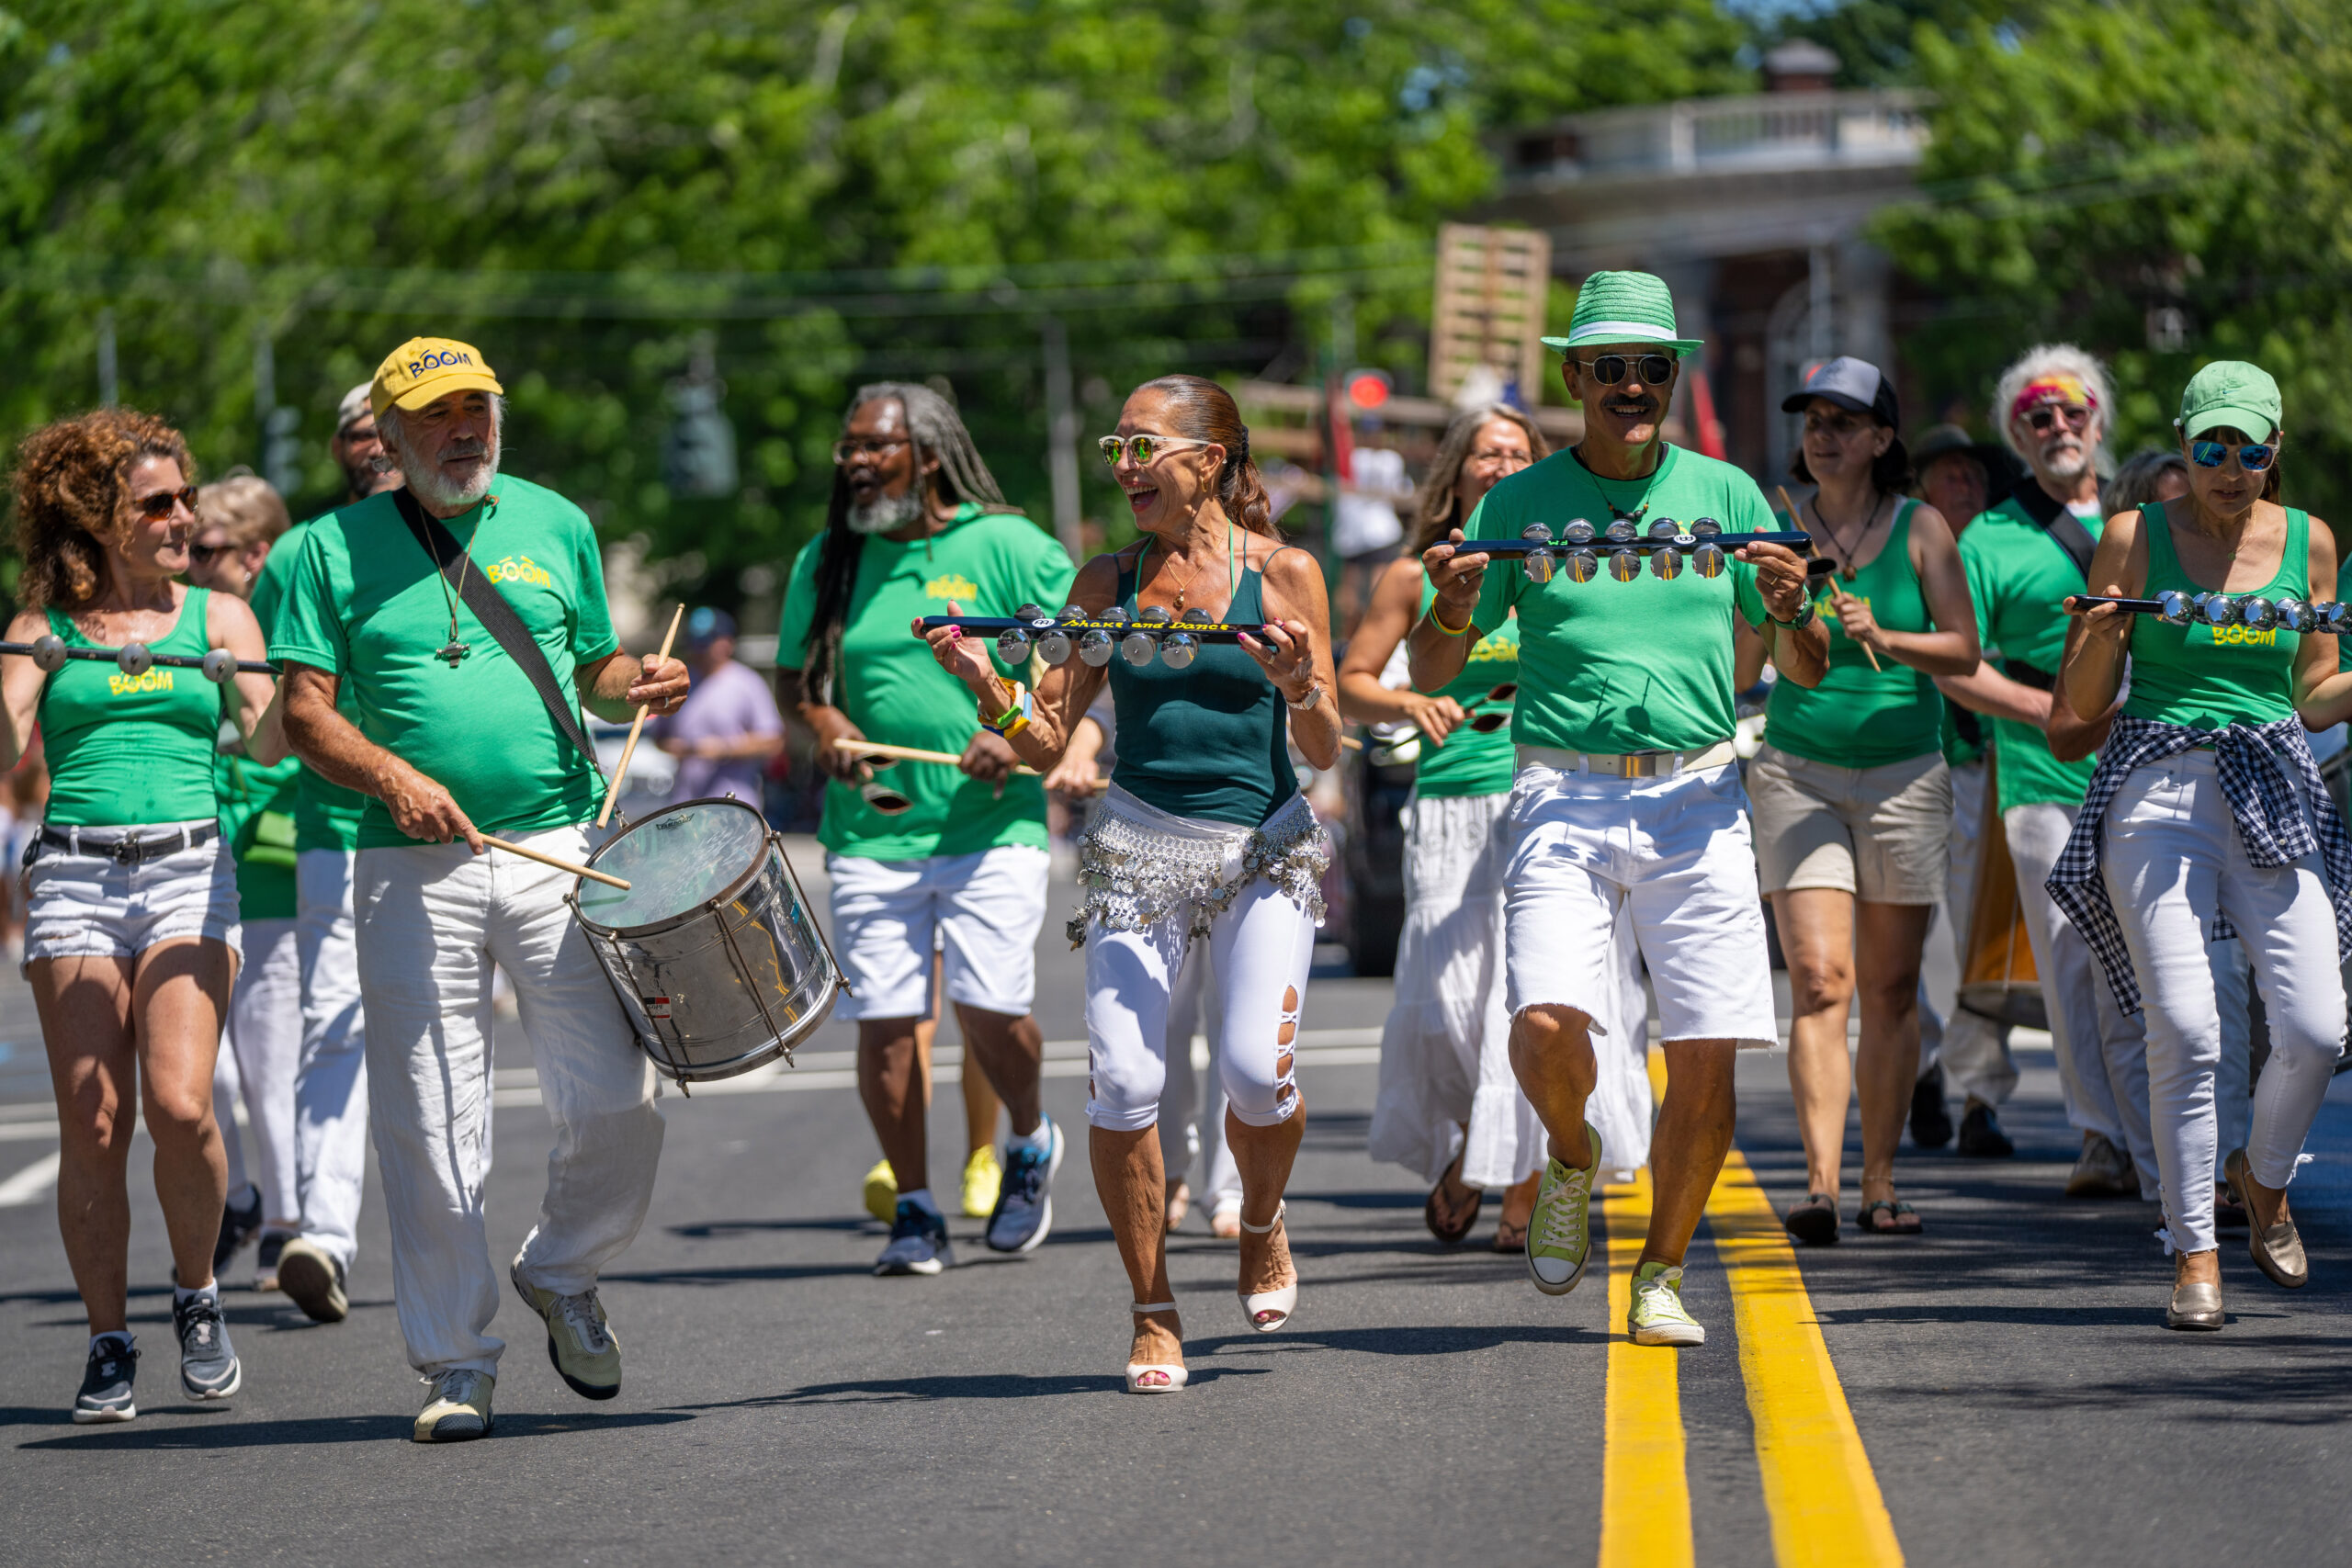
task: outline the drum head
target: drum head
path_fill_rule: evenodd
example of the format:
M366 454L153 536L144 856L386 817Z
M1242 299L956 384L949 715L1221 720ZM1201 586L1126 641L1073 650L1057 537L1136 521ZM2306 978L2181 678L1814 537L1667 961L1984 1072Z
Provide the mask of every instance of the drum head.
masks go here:
M591 865L633 884L628 891L582 879L577 902L582 917L609 929L646 927L686 914L716 898L753 871L765 853L768 828L760 813L743 802L714 799L672 807L635 823L592 856Z

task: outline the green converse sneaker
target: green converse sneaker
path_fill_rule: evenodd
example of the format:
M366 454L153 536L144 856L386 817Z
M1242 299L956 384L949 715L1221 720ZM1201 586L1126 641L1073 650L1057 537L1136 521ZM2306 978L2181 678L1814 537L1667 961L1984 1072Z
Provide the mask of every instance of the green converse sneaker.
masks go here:
M1654 1261L1641 1264L1635 1273L1628 1318L1628 1332L1633 1343L1648 1346L1697 1346L1704 1344L1705 1331L1685 1310L1679 1294L1682 1268Z
M1602 1155L1601 1140L1597 1129L1586 1123L1591 1164L1573 1171L1555 1158L1547 1161L1530 1223L1526 1244L1528 1268L1537 1288L1548 1295L1565 1295L1575 1289L1586 1269L1590 1251L1589 1204Z

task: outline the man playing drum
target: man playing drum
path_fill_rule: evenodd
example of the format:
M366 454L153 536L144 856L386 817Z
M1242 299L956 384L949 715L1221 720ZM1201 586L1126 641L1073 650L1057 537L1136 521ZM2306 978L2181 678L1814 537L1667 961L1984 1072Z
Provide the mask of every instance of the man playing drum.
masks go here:
M648 1208L662 1139L656 1076L563 898L573 879L544 864L485 848L485 831L575 863L588 854L601 781L555 706L580 702L609 719L674 709L689 687L683 662L621 654L610 624L594 529L580 508L542 488L500 473L503 390L478 351L463 344L418 338L384 360L370 391L378 425L408 485L329 513L311 525L275 624L270 652L288 666L288 728L298 751L322 776L370 796L359 828L354 895L369 1102L390 1224L397 1307L410 1360L432 1386L412 1432L418 1442L462 1440L487 1433L502 1341L487 1334L499 1296L483 1226L489 1147L491 966L504 969L514 987L556 1138L541 1213L509 1270L514 1286L546 1325L552 1361L573 1391L595 1400L619 1393L620 1354L596 1292L598 1271L630 1243ZM495 632L473 613L485 585L508 607ZM346 683L355 698L356 724L335 706Z
M1033 1016L1035 947L1046 909L1048 867L1045 795L1037 778L1013 775L1012 747L976 723L972 696L907 629L914 617L954 612L1008 616L1027 603L1053 612L1064 605L1075 568L1055 539L1008 506L952 405L927 386L887 383L860 388L844 423L826 531L799 554L791 574L779 632L779 676L818 740L817 761L830 773L820 838L829 853L835 952L854 992L838 1012L858 1021L860 1092L896 1180L892 1237L876 1264L879 1275L935 1274L954 1262L944 1217L929 1189L926 1116L915 1030L931 1014L933 933L943 936L944 988L961 1024L968 1055L1006 1105L1012 1132L985 1240L995 1251L1027 1252L1043 1241L1051 1224L1050 1182L1062 1153L1061 1134L1039 1110L1042 1035ZM869 740L958 754L957 764L902 761L883 773L834 742Z

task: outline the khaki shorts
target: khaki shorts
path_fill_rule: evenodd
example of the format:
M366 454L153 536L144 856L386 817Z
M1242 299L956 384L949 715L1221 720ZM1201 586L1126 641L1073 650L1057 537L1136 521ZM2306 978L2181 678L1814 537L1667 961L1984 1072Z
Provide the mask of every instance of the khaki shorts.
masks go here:
M1748 769L1747 788L1754 819L1760 885L1765 893L1820 888L1850 892L1863 902L1932 906L1944 897L1952 796L1949 768L1939 754L1865 769L1851 769L1799 758L1768 746L1761 750Z

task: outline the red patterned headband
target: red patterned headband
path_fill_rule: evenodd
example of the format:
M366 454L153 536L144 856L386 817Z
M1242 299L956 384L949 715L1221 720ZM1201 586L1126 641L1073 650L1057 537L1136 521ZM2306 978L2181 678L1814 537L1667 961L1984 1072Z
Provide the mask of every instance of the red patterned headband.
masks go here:
M2083 379L2070 373L2057 372L2043 375L2028 383L2012 402L2008 417L2013 421L2034 407L2051 401L2081 406L2094 412L2099 409L2098 400Z

